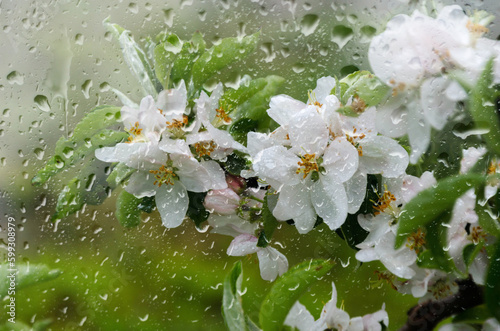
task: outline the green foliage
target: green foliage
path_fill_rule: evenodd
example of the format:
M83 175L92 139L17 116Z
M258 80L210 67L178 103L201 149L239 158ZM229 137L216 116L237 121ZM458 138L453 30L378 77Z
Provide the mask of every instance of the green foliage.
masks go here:
M484 70L470 94L470 112L478 128L484 129L487 131L484 135L485 140L489 151L498 155L500 155L500 120L495 106L497 98L500 96L500 91L493 86L493 58L486 65Z
M500 320L500 259L500 241L497 241L494 251L490 259L490 265L486 276L485 297L486 304L489 310L494 317L498 320Z
M105 181L103 177L96 174L94 160L92 159L87 162L79 172L77 176L70 180L59 194L56 206L56 211L51 219L54 220L61 219L80 210L85 204L98 205L102 203L108 196L111 189Z
M15 291L18 291L34 285L52 280L58 277L62 272L57 269L53 269L43 264L16 264L17 273L15 277L16 283ZM0 297L4 297L9 294L10 280L12 278L8 278L11 274L10 268L9 264L3 264L0 269Z
M333 94L340 95L339 100L345 105L351 97L359 97L368 107L377 105L384 99L386 98L390 90L390 88L381 81L374 75L367 71L357 71L347 76L340 80L339 88L338 92L334 87ZM348 116L354 116L355 112L351 108L351 112L346 109L341 110Z
M264 331L279 330L283 324L288 313L294 304L313 282L317 281L321 277L328 273L333 266L333 261L317 260L306 261L294 267L277 279L270 291L267 295L262 304L259 318L261 326Z
M57 141L55 149L54 155L32 180L32 185L40 185L46 182L49 178L81 160L92 153L100 147L113 145L127 138L128 134L125 132L119 132L105 129L105 128L117 123L120 117L120 108L112 106L98 106L84 117L81 122L77 124L71 137L67 139L62 137Z
M27 330L34 331L43 331L47 330L50 325L52 324L52 320L50 319L47 319L36 322L31 326L17 320L16 321L15 323L7 322L3 325L0 326L0 331L29 331Z
M145 95L157 96L157 92L161 90L161 87L147 58L145 53L134 40L129 31L124 29L117 24L111 23L106 19L103 23L110 33L111 32L119 42L123 53L124 58L132 73L141 85L142 88Z
M475 259L476 257L483 248L484 246L484 241L482 240L477 244L472 243L464 247L463 252L463 258L465 263L467 267L469 267Z
M258 130L266 130L270 128L271 120L266 112L269 107L269 102L272 96L277 95L286 79L279 76L270 75L263 79L268 83L265 86L237 107L236 114L234 115L236 119L247 118L258 121Z
M136 170L136 169L131 168L126 165L123 163L119 163L114 166L114 167L109 176L108 176L106 180L110 186L110 187L114 189L120 185L132 175Z
M245 316L242 305L241 293L242 273L242 268L241 261L238 261L234 266L230 273L226 277L224 281L223 294L222 314L226 325L230 331L247 330L245 319Z
M455 316L452 320L453 323L464 323L477 324L485 322L488 319L492 317L492 316L488 309L485 305L480 305L469 309Z
M233 63L242 59L255 50L260 36L260 32L259 32L243 38L223 38L219 44L212 47L202 54L194 64L192 70L192 76L195 89L199 88L211 77L218 73L218 71Z
M447 226L451 218L451 211L445 211L440 215L432 219L432 221L425 226L426 230L426 247L431 253L433 261L438 270L439 269L446 272L451 272L456 270L455 264L445 249L447 246Z
M270 242L271 238L279 223L272 213L269 208L268 201L268 195L266 194L262 208L262 218L263 228L259 235L257 246L260 247L267 247Z
M170 76L173 83L176 83L183 79L184 81L189 82L191 77L191 72L194 64L205 51L206 45L200 32L196 32L190 41L184 43L181 50L174 60Z
M122 226L127 227L135 227L139 225L141 221L141 210L139 207L142 201L142 199L137 198L133 195L124 190L122 190L119 195L116 202L116 208L115 215L118 220Z
M451 176L440 181L432 187L420 192L409 202L404 207L400 214L398 232L396 239L395 246L397 249L406 241L406 237L412 233L418 230L419 227L427 225L440 216L446 211L452 208L456 199L472 188L478 187L485 182L485 177L477 174L465 174L463 175Z
M205 208L203 203L206 196L207 192L202 192L200 193L188 191L189 201L188 209L186 215L188 217L194 221L196 226L198 227L207 220L210 214Z
M243 153L236 151L235 151L227 157L227 160L224 165L224 169L229 173L233 175L240 175L241 171L248 168L247 165L247 161L243 155Z

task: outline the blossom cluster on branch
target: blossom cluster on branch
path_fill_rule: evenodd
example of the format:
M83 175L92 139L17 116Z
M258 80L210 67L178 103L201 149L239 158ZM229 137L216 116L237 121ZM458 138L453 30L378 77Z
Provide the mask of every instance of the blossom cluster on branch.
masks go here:
M84 156L93 152L98 160L114 164L106 183L111 189L123 187L117 202L117 216L125 226L138 225L141 211L150 212L156 208L165 227L174 229L190 217L200 228L206 221L215 233L234 237L226 252L233 257L257 254L262 279L272 281L287 278L289 265L285 255L272 246L273 234L283 226L293 225L299 234L305 234L324 223L331 231L340 230L347 224L357 232L357 242L349 241L359 262L380 261L387 270L378 273L378 278L396 290L425 300L440 300L458 292L457 280L471 277L476 284L498 289L498 242L499 185L500 125L498 110L500 71L500 42L485 37L493 17L482 11L468 17L458 5L443 7L434 18L417 11L410 15L398 15L371 41L368 56L373 73L360 70L341 79L328 76L318 79L315 90L304 91L303 101L276 92L283 79L275 76L253 79L246 76L235 90L220 83L208 90L203 84L225 66L237 60L255 48L258 35L241 38L228 38L208 50L199 33L190 41L183 41L173 34L161 34L148 48L149 52L141 51L125 29L106 23L117 36L146 92L138 105L117 91L126 106L95 111L87 116L114 118L108 124L120 125L126 133L112 139L97 129L96 148L80 147L74 135L56 146L55 164L69 145ZM389 322L384 307L372 315L353 318L337 306L334 284L331 298L318 321L299 303L292 302L290 313L281 317L281 322L301 330L380 330ZM85 193L68 183L59 198L57 216L66 216L85 204ZM54 167L50 162L34 179L35 183L43 182L64 167ZM499 303L486 292L486 303L491 316L498 318ZM261 328L269 322L261 314ZM487 325L498 325L493 319Z

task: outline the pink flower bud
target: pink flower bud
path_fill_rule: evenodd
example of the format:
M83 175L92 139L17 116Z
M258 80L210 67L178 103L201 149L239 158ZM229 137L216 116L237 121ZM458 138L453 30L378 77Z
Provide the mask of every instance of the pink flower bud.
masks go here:
M226 180L228 187L229 188L233 190L234 192L241 193L246 187L246 183L243 177L227 174L226 176Z
M205 208L211 212L220 213L218 214L227 215L234 214L236 210L239 206L240 198L231 188L225 188L227 189L215 190L209 191L205 198L204 203Z

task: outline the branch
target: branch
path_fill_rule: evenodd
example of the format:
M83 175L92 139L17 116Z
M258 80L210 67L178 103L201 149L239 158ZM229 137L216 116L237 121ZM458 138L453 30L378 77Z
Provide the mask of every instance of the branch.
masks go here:
M470 278L456 281L459 287L458 293L440 300L434 301L430 300L419 304L411 308L408 312L408 318L407 323L398 331L431 331L441 321L452 315L460 313L468 309L484 303L483 288L479 286Z

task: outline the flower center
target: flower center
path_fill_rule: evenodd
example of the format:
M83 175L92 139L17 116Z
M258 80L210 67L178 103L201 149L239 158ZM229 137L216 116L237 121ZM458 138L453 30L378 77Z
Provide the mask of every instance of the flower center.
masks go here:
M135 122L134 126L131 127L128 131L130 135L128 138L128 143L130 143L134 141L140 136L142 132L142 128L139 128L139 122Z
M220 107L216 109L216 118L217 118L225 124L229 124L233 121L232 120L227 113L226 110L223 109L223 107Z
M388 284L395 290L397 290L397 288L394 283L396 279L396 276L387 271L379 271L377 270L373 272L377 275L378 279L374 281L369 281L372 283L371 287L374 288L380 288L384 282Z
M425 233L419 228L417 232L412 233L408 238L408 242L405 246L411 249L409 250L414 250L416 254L418 254L423 251L423 249L426 243L425 238Z
M299 167L296 171L297 174L303 173L303 179L305 179L309 173L317 171L319 171L319 168L315 158L315 153L311 154L305 154L304 156L300 156L301 159L302 160L298 162Z
M477 245L481 240L485 240L486 242L486 235L483 230L481 226L475 226L474 228L473 226L470 234L470 238L473 242L473 243Z
M466 27L469 31L475 38L479 38L480 37L484 34L489 32L489 29L484 26L484 25L477 23L475 23L470 20L469 20L466 25Z
M172 130L178 129L182 129L188 122L188 117L185 115L183 115L182 120L173 119L172 122L167 121L166 123L168 129L174 129Z
M440 279L436 281L431 290L428 291L432 293L432 294L435 299L439 299L447 297L453 294L450 284L446 279Z
M170 185L174 185L173 178L178 176L173 172L173 171L171 167L167 167L163 165L157 170L150 170L149 172L155 175L156 181L153 183L159 187L161 187L163 183L164 184Z
M374 203L373 209L376 210L373 215L377 215L383 212L387 209L393 210L391 206L391 203L396 200L395 196L389 191L386 189L383 194L383 195L379 197L378 201Z
M311 89L309 92L308 90L308 103L309 105L313 105L319 108L320 108L324 105L317 101L314 91L313 93Z
M358 114L360 114L364 112L367 106L364 100L359 97L360 96L355 96L352 101L351 106L354 112Z
M199 157L208 156L214 151L217 146L214 141L208 141L206 142L198 142L194 144L195 150Z
M357 130L358 129L354 128L353 129L352 135L346 134L345 135L347 140L357 149L358 153L359 156L363 156L363 151L362 147L359 143L360 140L364 138L365 138L365 134L357 134Z

